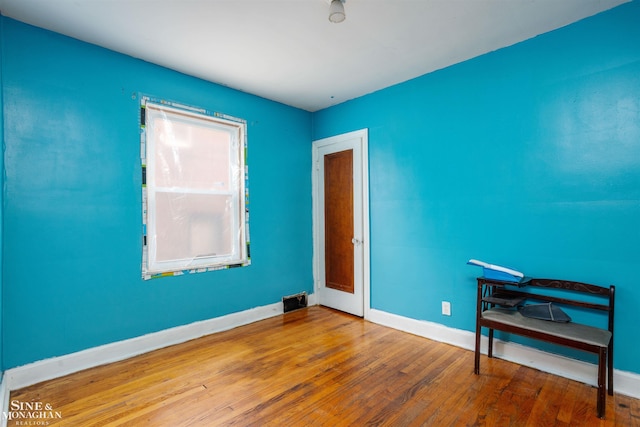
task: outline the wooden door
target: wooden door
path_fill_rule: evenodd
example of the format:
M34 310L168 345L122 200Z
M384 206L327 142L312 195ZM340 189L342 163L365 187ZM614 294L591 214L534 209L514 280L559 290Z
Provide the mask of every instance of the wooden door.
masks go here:
M368 223L368 207L366 146L367 132L363 130L315 141L313 145L314 169L313 179L314 191L314 265L315 289L320 304L363 317L369 304L368 297L369 268Z

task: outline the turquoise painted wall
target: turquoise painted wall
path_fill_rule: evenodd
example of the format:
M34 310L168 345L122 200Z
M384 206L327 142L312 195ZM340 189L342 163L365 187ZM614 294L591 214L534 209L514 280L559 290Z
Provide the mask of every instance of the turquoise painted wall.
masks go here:
M3 329L3 280L1 272L3 264L3 243L2 245L3 229L4 193L2 190L0 193L0 384L3 378L4 366L2 361L3 349L2 341ZM4 171L4 129L3 98L3 77L3 54L4 38L0 36L0 146L2 150L2 156L0 156L0 171ZM1 12L0 14L0 34L3 34L3 22L4 22ZM0 173L0 188L4 188L4 173Z
M207 82L2 17L4 117L6 156L4 260L3 361L7 368L238 311L279 302L282 296L313 289L312 252L310 113ZM141 179L138 119L138 92L173 100L247 119L249 141L251 267L148 281L141 280Z
M373 308L417 319L424 319L473 332L475 325L475 278L481 271L465 264L470 257L513 267L531 276L569 279L603 285L616 284L617 294L615 368L640 374L640 348L637 344L640 259L640 24L640 2L632 2L553 32L319 112L313 115L313 139L317 139L361 128L369 128L371 252L371 295ZM452 302L452 317L441 316L441 300Z

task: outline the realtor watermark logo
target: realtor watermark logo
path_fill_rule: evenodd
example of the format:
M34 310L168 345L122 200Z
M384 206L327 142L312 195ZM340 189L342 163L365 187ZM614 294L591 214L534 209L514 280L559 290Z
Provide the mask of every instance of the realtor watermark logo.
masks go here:
M8 411L3 411L2 415L5 420L10 420L15 421L14 425L19 426L49 426L52 421L62 419L62 415L61 411L56 411L50 403L40 402L25 402L18 400L11 400Z

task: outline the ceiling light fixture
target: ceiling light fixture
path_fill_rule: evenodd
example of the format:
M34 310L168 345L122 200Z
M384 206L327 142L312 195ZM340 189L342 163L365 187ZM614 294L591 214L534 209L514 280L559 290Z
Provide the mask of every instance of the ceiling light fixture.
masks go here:
M344 21L346 17L344 8L344 4L345 0L331 0L329 15L329 20L333 23L340 23Z

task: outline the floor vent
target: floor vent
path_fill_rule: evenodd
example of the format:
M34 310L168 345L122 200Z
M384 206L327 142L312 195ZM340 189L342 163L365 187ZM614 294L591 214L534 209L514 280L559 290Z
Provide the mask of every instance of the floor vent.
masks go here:
M302 292L302 293L290 296L283 297L284 313L294 310L302 308L307 307L307 296L306 292Z

